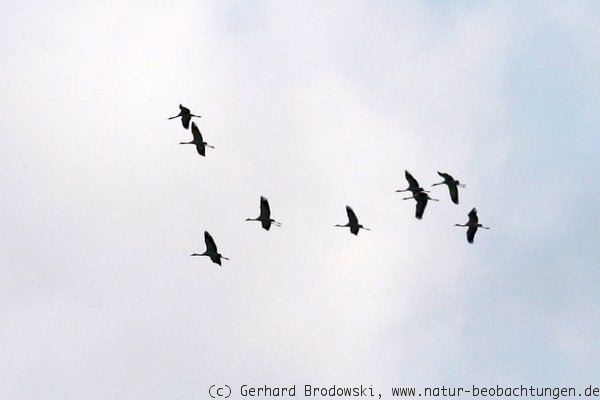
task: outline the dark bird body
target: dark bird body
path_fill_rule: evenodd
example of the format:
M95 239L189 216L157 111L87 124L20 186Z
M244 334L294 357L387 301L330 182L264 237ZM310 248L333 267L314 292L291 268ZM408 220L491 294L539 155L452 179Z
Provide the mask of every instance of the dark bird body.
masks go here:
M445 181L431 185L434 186L445 184L448 186L449 191L452 202L459 205L459 200L458 187L464 188L465 186L448 174L447 173L437 172Z
M346 225L340 225L338 224L334 226L339 227L350 227L350 232L355 235L357 235L360 229L370 230L371 229L365 227L359 223L355 213L354 212L350 206L346 206L346 209L349 221Z
M276 226L281 226L281 223L271 218L271 213L269 203L266 197L261 196L260 201L260 213L259 217L255 218L247 218L246 221L260 221L262 226L265 230L269 230L272 224Z
M180 144L195 144L197 151L201 156L205 156L206 147L213 148L214 150L214 146L209 145L208 143L204 141L201 133L199 129L196 124L192 121L192 130L193 140L189 142L180 142Z
M179 107L180 111L178 115L168 118L169 119L173 119L181 117L181 121L184 128L188 130L192 117L196 117L199 118L202 116L192 114L190 110L180 104Z
M409 191L413 193L413 195L417 192L427 192L421 187L420 186L418 182L409 172L405 170L405 177L409 184L408 188L403 190L396 190L396 192L404 192Z
M465 224L455 224L455 226L464 227L468 227L467 234L467 240L470 244L474 242L474 238L478 228L487 229L491 228L484 226L478 222L477 210L474 208L468 213L469 221Z
M423 216L426 207L429 200L436 201L440 201L437 199L431 198L426 192L421 190L422 191L417 191L413 193L413 196L409 197L403 198L403 200L414 199L416 200L416 206L415 217L420 220Z
M191 254L191 256L208 256L211 260L213 262L221 266L221 259L229 260L229 258L224 257L219 253L216 245L212 237L208 231L204 231L204 236L206 248L205 252L200 254L196 253Z

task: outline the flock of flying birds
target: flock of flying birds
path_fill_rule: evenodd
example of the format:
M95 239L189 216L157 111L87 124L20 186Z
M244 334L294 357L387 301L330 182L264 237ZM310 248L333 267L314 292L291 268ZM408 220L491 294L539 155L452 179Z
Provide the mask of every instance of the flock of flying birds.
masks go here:
M169 119L181 118L182 125L185 129L189 129L191 121L191 131L194 139L189 142L180 142L180 144L194 144L198 153L204 157L206 153L206 148L215 149L205 141L197 125L190 120L195 117L200 119L201 115L192 114L190 110L180 104L179 107L180 111L178 115L168 118ZM416 203L415 217L420 220L423 216L428 201L440 201L429 196L430 192L422 188L417 181L409 172L405 170L405 177L408 182L408 188L395 192L411 192L412 196L403 198L402 200L414 199ZM257 221L261 223L263 229L268 230L274 225L280 227L281 223L271 218L270 206L266 197L260 196L260 215L256 218L247 218L246 221ZM221 265L221 259L230 260L218 252L217 246L209 232L205 230L204 235L206 249L205 253L195 253L190 256L207 256L216 264ZM459 204L459 195L458 188L466 187L447 173L437 172L444 180L431 186L447 185L451 199L454 204ZM454 224L460 227L467 227L467 241L472 244L478 228L491 229L479 223L476 207L468 213L468 222L464 224ZM334 227L349 227L352 234L357 235L360 229L371 230L359 223L357 216L350 206L346 206L348 221L345 225L338 224Z

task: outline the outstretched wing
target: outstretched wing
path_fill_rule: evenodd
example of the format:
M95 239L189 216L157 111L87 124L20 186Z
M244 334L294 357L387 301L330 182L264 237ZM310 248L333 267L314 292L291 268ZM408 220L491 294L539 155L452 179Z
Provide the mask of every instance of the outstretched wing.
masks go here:
M471 225L477 225L478 223L477 209L475 208L473 208L469 213L468 215L469 219L468 224Z
M211 253L217 253L217 247L212 237L208 231L205 231L204 235L206 247L207 247L207 252Z
M354 225L358 225L358 220L355 213L354 212L350 206L346 206L347 216L348 214L349 222L350 226Z
M191 129L194 141L197 151L201 156L205 156L206 150L205 144L201 133L195 122L191 122Z
M194 145L196 145L197 152L202 156L205 156L206 150L206 148L203 142L198 142Z
M197 143L199 142L203 142L203 138L201 133L198 127L195 122L192 122L191 125L191 129L194 141Z
M478 228L477 225L473 225L469 227L466 234L467 235L467 239L469 243L473 243L474 239L476 233Z
M413 190L414 188L415 190L418 189L420 187L418 182L409 172L405 170L405 177L409 184L409 189Z
M415 217L420 220L423 216L428 200L428 197L424 196L419 196L416 200L416 208Z
M453 203L458 204L459 204L459 200L458 189L457 185L455 184L453 180L452 179L451 183L448 183L448 186L450 194L451 199Z
M449 180L453 181L454 180L452 176L446 173L444 173L437 171L438 175L442 177L445 181Z
M260 219L263 220L269 220L270 218L270 208L267 197L261 196L260 201Z
M184 114L183 113L181 120L182 120L182 124L185 129L188 129L190 125L191 117L192 116L188 113Z

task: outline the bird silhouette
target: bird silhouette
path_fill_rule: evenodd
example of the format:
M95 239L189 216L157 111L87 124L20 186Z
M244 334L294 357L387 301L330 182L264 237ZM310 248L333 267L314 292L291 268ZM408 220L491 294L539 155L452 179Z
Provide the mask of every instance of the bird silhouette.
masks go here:
M371 229L365 227L359 223L355 213L354 212L350 206L346 206L346 209L349 221L347 224L343 225L336 224L335 227L350 227L350 232L355 235L357 235L360 229L370 230Z
M204 231L204 236L206 247L206 251L200 254L196 253L191 254L191 256L205 256L210 257L211 261L221 266L221 259L229 260L229 258L224 257L219 253L216 245L212 237L208 231Z
M263 228L268 231L272 224L276 226L281 226L281 223L271 218L271 213L269 203L267 198L261 195L260 202L260 215L256 218L247 218L246 221L260 221Z
M168 118L169 120L181 117L181 121L184 128L188 129L190 124L191 118L194 117L200 118L202 116L192 114L190 110L180 104L179 107L180 111L178 115Z
M440 201L437 199L431 198L425 191L421 190L419 191L413 192L413 196L404 198L401 200L416 199L416 206L415 217L420 220L423 216L426 207L429 200L436 201Z
M210 145L204 141L202 135L195 122L192 122L192 130L193 140L189 142L180 142L180 144L195 144L197 151L201 156L205 156L206 147L213 148L214 150L214 146Z
M474 238L478 228L487 229L491 228L484 226L478 222L477 209L473 208L468 215L469 219L466 224L455 224L455 226L464 227L468 227L467 234L467 240L470 244L474 242Z
M410 191L414 194L420 191L429 193L426 191L421 187L420 186L417 180L413 177L411 173L406 170L405 171L405 177L409 184L408 188L403 190L396 190L396 192L403 192Z
M445 181L431 185L434 186L445 184L448 186L449 191L452 202L459 205L459 200L458 187L464 188L466 186L458 181L454 179L451 175L447 174L448 173L437 172L439 176L441 176Z

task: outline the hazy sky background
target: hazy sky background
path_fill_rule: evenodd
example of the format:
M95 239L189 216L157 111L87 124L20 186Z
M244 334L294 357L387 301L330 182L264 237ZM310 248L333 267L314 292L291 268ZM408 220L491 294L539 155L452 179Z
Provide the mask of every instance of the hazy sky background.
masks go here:
M0 399L199 399L211 384L373 384L387 396L391 385L541 384L598 385L600 350L599 162L600 94L600 3L594 2L442 2L340 1L318 2L25 2L7 1L0 3L0 117L0 186ZM433 189L442 202L430 204L422 221L414 219L414 202L402 202L394 190L405 186L404 169L411 170L424 186L439 181L436 170L448 171L466 184L459 207L451 204L445 187ZM201 159L191 146L178 145L191 137L172 116L181 102L203 116L198 123L207 141L217 147ZM243 219L257 216L260 194L269 197L273 216L285 225L267 232ZM479 232L474 245L467 244L464 229L455 228L474 205L491 230ZM211 231L222 253L232 259L221 268L190 253L204 251L203 230ZM345 205L352 205L362 223L374 230L354 236L332 225L346 222Z

